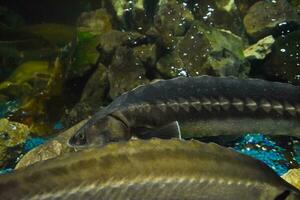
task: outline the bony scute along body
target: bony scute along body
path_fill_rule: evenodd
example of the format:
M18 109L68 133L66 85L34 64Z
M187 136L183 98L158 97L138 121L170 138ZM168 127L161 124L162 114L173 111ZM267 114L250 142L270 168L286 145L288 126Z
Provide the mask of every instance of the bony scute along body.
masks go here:
M298 190L283 180L271 169L261 162L252 158L212 143L208 144L197 141L187 141L175 139L166 140L155 139L151 140L133 140L109 144L102 148L90 148L77 152L68 154L61 157L34 164L34 165L0 177L0 199L12 200L87 200L197 200L300 200L300 194Z
M133 136L144 138L150 138L154 136L162 138L178 137L181 133L182 138L187 138L222 135L238 135L248 132L258 132L273 135L281 135L300 136L300 87L285 83L271 82L258 79L240 79L225 77L200 76L198 77L182 77L169 80L158 81L149 85L141 86L120 96L116 99L107 107L99 111L69 140L69 144L74 147L102 146L112 141L128 140Z

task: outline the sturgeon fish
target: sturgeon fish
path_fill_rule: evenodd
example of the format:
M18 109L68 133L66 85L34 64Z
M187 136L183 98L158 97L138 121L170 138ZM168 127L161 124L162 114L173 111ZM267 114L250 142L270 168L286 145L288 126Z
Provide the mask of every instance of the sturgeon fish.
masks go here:
M102 110L98 111L81 129L70 138L68 143L74 147L102 146L112 141L127 140L133 136L136 136L144 139L152 137L156 137L167 138L180 135L184 138L224 135L240 135L246 132L252 132L276 135L281 135L300 136L300 87L285 83L273 82L257 79L240 79L229 77L198 76L200 77L182 77L169 80L163 80L147 85L141 86L118 97L112 103Z
M111 143L102 148L90 148L54 159L45 161L0 177L0 199L7 200L100 200L229 200L300 200L300 192L282 179L270 168L261 162L250 157L238 153L233 150L222 147L213 143L208 144L197 141L187 141L175 139L167 140L155 139L151 140L131 140L127 142Z

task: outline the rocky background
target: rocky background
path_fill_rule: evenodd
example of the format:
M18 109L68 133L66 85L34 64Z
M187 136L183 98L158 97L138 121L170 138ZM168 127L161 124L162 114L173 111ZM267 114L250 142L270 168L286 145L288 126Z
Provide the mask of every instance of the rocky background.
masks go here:
M63 151L68 151L64 143L65 139L60 132L87 118L124 92L157 79L167 79L179 76L194 76L206 74L217 76L256 77L274 81L288 82L300 85L300 61L299 57L300 33L300 0L200 0L69 0L62 1L54 0L29 0L21 2L17 0L1 1L0 5L0 119L0 168L5 169L12 168L28 150L60 134L57 144L55 139L48 143L50 155L58 155ZM299 145L299 140L292 138L284 139L272 138L275 146L280 144L286 148L278 162L284 160L286 169L298 167L296 159L299 154L295 150ZM256 147L242 140L235 144L237 149L243 144L252 150ZM41 152L34 154L41 157L31 159L42 160Z

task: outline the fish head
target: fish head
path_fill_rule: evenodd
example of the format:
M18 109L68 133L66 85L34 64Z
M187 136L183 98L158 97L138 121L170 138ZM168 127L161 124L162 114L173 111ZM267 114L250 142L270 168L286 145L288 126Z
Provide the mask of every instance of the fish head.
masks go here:
M68 141L68 145L75 148L79 149L97 146L97 147L101 147L105 145L110 142L124 140L124 139L128 139L130 138L128 129L126 125L124 123L117 119L113 117L108 117L101 119L94 122L89 122L89 121L78 130Z
M72 136L71 137L68 141L68 145L77 149L81 149L90 147L95 146L104 146L104 145L106 142L106 135L105 131L98 131L94 125L90 126L92 127L83 127Z

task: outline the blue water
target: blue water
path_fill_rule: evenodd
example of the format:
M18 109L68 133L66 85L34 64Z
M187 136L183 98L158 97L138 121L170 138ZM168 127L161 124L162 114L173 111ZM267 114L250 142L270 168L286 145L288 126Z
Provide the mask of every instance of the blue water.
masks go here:
M54 130L59 130L63 129L63 124L59 121L55 123L53 127Z
M25 153L44 143L45 143L46 140L42 138L38 137L33 137L35 138L31 138L27 140L26 140L25 144L23 148L23 152Z
M17 110L18 109L20 104L19 101L15 100L11 100L13 101L8 101L4 103L1 103L0 106L0 118L3 118L8 116L9 114L10 113L11 113Z
M35 137L27 139L23 147L23 151L22 155L23 155L29 151L39 146L40 145L45 143L46 141L45 139L38 137ZM11 168L8 168L0 170L0 175L12 172L14 170ZM19 160L20 160L21 157L20 157L18 158L16 159Z
M257 159L260 160L265 163L280 175L282 175L288 171L289 170L288 166L290 161L285 157L286 150L283 148L277 145L276 142L266 136L265 136L261 134L247 134L239 141L235 144L233 148L238 151L244 154L248 155ZM297 147L299 148L294 150L297 150L299 154L294 159L300 163L300 147Z

